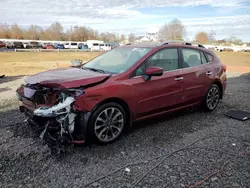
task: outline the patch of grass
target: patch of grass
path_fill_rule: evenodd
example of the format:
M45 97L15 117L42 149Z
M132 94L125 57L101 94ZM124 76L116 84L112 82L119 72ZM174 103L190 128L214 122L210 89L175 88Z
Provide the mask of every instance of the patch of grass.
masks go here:
M69 62L74 59L81 59L84 61L90 60L100 54L100 52L15 52L5 52L7 53L1 52L0 55L0 75L4 74L8 76L26 75L30 75L43 71L50 69L57 68L57 63L64 63Z
M216 53L220 59L222 63L228 66L246 66L250 67L250 53L248 52L216 52Z

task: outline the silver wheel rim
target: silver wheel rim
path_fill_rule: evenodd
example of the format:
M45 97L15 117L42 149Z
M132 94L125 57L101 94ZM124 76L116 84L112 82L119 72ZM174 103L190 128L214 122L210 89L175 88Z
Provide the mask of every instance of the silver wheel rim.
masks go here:
M102 142L108 142L112 141L118 137L121 133L123 129L124 125L124 116L122 112L117 108L113 107L109 107L111 108L107 108L100 112L96 119L94 127L95 134L98 139Z
M219 89L215 87L212 87L209 91L207 97L207 105L210 110L211 110L215 109L219 102Z

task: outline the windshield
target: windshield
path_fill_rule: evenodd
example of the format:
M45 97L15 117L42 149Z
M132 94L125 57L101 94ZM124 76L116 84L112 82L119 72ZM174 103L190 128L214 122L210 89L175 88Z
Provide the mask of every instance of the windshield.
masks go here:
M137 48L133 47L122 47L120 48L116 48L101 55L83 65L83 68L89 68L96 69L111 73L121 73L125 71L131 67L132 66L145 55L149 52L151 48L145 48L141 47Z

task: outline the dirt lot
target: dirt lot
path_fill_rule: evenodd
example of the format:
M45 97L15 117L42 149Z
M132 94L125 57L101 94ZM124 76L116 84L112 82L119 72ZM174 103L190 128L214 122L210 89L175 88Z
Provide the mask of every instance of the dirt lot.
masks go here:
M123 135L121 139L114 143L106 146L100 146L94 145L74 148L63 160L56 160L50 156L47 148L28 128L24 121L24 117L17 111L17 103L14 90L22 83L22 77L26 72L17 74L13 71L12 77L7 77L0 80L0 187L85 187L140 187L147 188L152 187L156 188L171 187L211 187L215 188L228 187L239 187L246 188L250 187L250 121L243 122L230 119L223 114L231 109L244 109L250 111L250 73L243 74L248 70L239 67L246 67L250 62L249 55L241 53L220 53L221 60L229 66L236 67L229 72L228 87L224 98L216 110L211 113L204 113L198 109L193 112L182 112L152 120L135 124L133 129L127 134ZM45 60L55 61L52 57ZM12 62L16 62L18 58L13 58ZM75 56L71 53L69 59ZM0 52L0 61L2 56ZM10 59L6 58L9 63Z

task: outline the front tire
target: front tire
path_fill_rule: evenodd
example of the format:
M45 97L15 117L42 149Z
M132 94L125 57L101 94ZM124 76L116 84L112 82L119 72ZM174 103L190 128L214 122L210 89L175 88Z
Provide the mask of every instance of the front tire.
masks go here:
M126 113L125 112L123 108L118 104L113 102L109 102L102 105L96 109L92 115L89 123L88 128L89 135L91 140L96 142L100 144L108 144L113 142L118 139L121 135L126 125L127 119Z
M209 89L204 98L203 102L203 106L206 111L211 111L215 110L219 103L220 99L220 92L221 92L219 87L215 84L213 84Z

